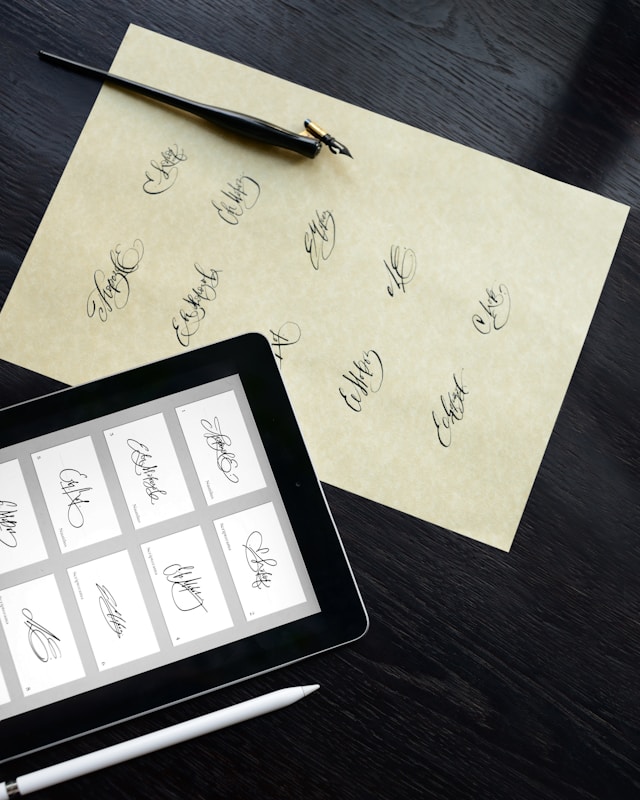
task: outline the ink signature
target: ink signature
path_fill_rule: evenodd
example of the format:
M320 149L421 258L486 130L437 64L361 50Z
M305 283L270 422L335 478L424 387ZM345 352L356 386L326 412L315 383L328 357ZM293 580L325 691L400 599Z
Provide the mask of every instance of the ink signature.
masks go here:
M83 495L93 490L88 486L79 487L80 482L87 479L87 475L72 468L65 468L60 471L59 476L60 488L68 501L67 517L70 525L75 528L81 528L84 524L84 517L82 512L81 505L89 503L91 499L83 499Z
M127 440L127 444L130 449L130 457L134 467L135 475L144 477L142 483L146 493L153 505L158 500L160 495L166 495L168 491L158 488L158 479L156 475L157 465L149 465L146 463L152 456L147 446L143 443L131 438Z
M159 194L166 191L173 186L178 176L178 165L182 162L186 161L187 157L177 144L173 147L170 147L161 153L161 158L160 163L154 160L150 161L153 172L145 171L146 180L143 185L143 189L147 194L154 195Z
M488 334L493 330L501 330L507 323L509 318L511 307L511 301L509 291L505 284L499 284L497 292L493 289L486 289L486 301L478 301L483 311L472 315L472 321L475 329L482 334Z
M225 222L232 225L237 225L241 216L256 205L261 191L259 183L253 178L243 174L232 182L227 182L227 188L221 190L221 194L227 200L211 201L212 205L216 208L219 217Z
M327 261L334 249L336 237L336 229L335 220L331 211L327 210L320 212L316 210L316 218L310 222L304 238L305 246L305 250L308 254L312 265L318 271L321 261Z
M25 619L24 623L28 630L28 642L33 652L40 661L44 662L48 662L51 658L56 659L61 656L61 651L59 646L60 638L47 629L42 625L34 620L32 612L27 608L22 608L22 614Z
M16 533L18 519L16 517L18 510L17 503L7 500L6 501L0 500L0 543L10 548L15 548L18 544Z
M218 468L231 483L238 483L239 478L234 471L238 466L236 455L227 449L232 443L231 438L227 435L222 433L217 415L212 423L205 419L201 419L201 425L205 432L204 437L208 446L216 452L216 459Z
M272 558L264 558L263 556L269 553L269 548L263 546L263 537L260 531L255 530L249 536L244 546L246 559L249 566L255 574L255 578L252 584L252 588L269 588L271 582L272 572L267 571L267 567L273 568L277 565L277 561Z
M417 258L415 252L409 248L404 248L401 256L401 247L396 245L390 248L390 263L384 262L392 282L387 286L387 290L390 296L394 296L394 288L401 289L403 293L406 291L405 286L412 280L415 275L417 267Z
M441 394L440 401L443 411L432 411L432 417L436 429L438 440L443 447L450 447L452 439L452 426L463 419L465 407L465 397L469 394L469 390L464 386L462 378L462 369L459 380L455 374L453 375L454 385L453 391L448 392L446 397Z
M274 351L274 354L281 368L284 359L283 352L283 348L296 344L301 339L301 330L297 323L288 321L284 323L277 332L270 329L272 340L271 344Z
M183 299L187 305L180 309L177 319L173 316L172 325L177 338L180 344L185 347L189 346L191 337L197 332L206 314L206 310L203 304L208 303L216 299L220 271L212 268L207 272L195 262L194 267L200 277L200 281Z
M350 384L346 389L339 387L339 393L349 408L356 412L361 412L364 400L369 394L378 392L383 382L383 365L379 354L374 350L363 351L363 358L352 362L353 368L341 376Z
M103 585L96 584L99 594L98 600L100 609L105 620L110 629L120 638L124 632L126 625L123 615L118 609L116 601L110 591Z
M172 599L175 605L179 610L184 612L194 610L201 607L206 611L199 583L201 577L191 577L194 570L194 566L182 566L176 563L168 566L162 571L171 586Z
M87 298L87 316L92 319L96 314L103 323L107 321L111 312L116 309L120 310L126 306L130 295L130 289L129 276L139 268L144 252L143 243L137 238L132 246L123 251L120 245L111 250L110 257L113 268L111 275L107 277L102 270L94 270L94 287Z

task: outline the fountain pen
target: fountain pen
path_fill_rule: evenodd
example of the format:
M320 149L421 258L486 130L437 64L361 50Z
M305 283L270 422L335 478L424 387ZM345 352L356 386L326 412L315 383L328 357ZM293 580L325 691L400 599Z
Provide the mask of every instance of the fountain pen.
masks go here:
M239 135L253 139L265 144L287 149L309 158L315 158L321 150L323 142L332 153L352 156L347 147L310 120L305 120L305 132L298 134L287 130L255 117L234 111L204 104L181 97L114 74L104 70L79 63L41 50L38 55L43 60L59 65L76 72L98 78L115 85L127 88L139 94L196 115L208 122Z

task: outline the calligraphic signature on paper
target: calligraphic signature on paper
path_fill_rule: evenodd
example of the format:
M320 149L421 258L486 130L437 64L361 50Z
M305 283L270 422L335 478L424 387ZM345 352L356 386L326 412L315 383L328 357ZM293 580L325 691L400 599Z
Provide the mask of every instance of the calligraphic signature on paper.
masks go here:
M202 592L199 582L201 577L193 577L193 573L195 569L193 565L185 566L175 563L166 567L163 571L166 579L171 585L171 593L172 599L176 607L181 611L186 612L201 608L208 613L202 597Z
M465 399L470 390L463 384L463 370L460 370L460 378L454 372L453 379L453 387L446 394L441 394L439 407L431 412L439 443L444 447L449 447L452 442L452 430L455 423L462 421L465 411Z
M130 437L127 442L130 452L130 458L134 466L134 471L137 476L142 478L143 487L152 505L158 500L161 495L167 495L167 491L158 487L159 478L156 473L159 465L147 463L149 460L153 460L153 457L148 446Z
M254 529L248 537L244 546L247 563L254 574L254 579L252 584L252 588L263 589L271 586L272 570L278 563L276 559L266 557L269 552L269 548L264 545L262 532Z
M83 527L85 521L82 506L90 502L90 498L86 495L94 489L91 486L83 485L88 479L87 475L74 468L63 468L59 473L59 479L60 489L68 502L67 509L67 518L70 525L77 529Z
M173 329L179 343L184 347L189 346L192 336L197 333L206 315L206 306L216 299L219 280L220 271L213 268L206 270L195 262L194 267L198 276L199 280L183 299L185 304L180 309L177 315L173 317L172 322Z
M126 627L126 622L122 613L119 609L116 601L113 595L106 586L95 583L98 590L98 599L99 607L105 621L110 629L120 638L124 632Z
M486 289L486 297L479 301L481 311L473 314L472 321L474 328L481 334L488 334L493 330L498 331L505 327L509 319L511 308L511 299L509 291L506 285L502 283L496 288Z
M62 655L59 643L61 639L34 619L34 615L30 609L25 607L21 610L28 633L28 642L34 654L40 661L44 663L48 662L51 658L56 659Z
M322 261L327 261L333 252L336 240L336 225L333 213L329 210L320 211L316 210L314 218L309 222L304 238L305 250L314 269L318 270Z
M18 525L18 518L17 520L18 507L16 502L9 500L0 500L0 544L4 545L10 548L15 548L18 544L18 539L16 534Z
M288 321L283 324L277 332L270 328L271 340L271 345L276 358L281 369L285 357L284 350L300 341L301 337L301 330L299 326L296 322Z
M178 175L178 168L179 164L187 160L187 157L182 149L176 144L169 147L161 153L160 161L152 160L150 163L150 170L145 171L145 175L146 179L143 185L144 192L151 195L161 194L171 188L176 182Z
M201 425L204 431L204 435L207 446L214 450L216 454L216 462L219 469L226 478L232 483L238 483L239 478L235 471L238 467L238 461L235 453L231 452L229 448L232 446L232 441L230 436L222 432L219 419L216 415L212 423L206 419L201 419Z
M389 260L384 262L390 281L386 288L389 296L393 297L397 289L406 293L406 287L414 278L417 268L417 258L415 252L409 248L402 248L396 244L390 247L390 253Z
M87 301L87 315L90 319L96 316L102 322L107 322L111 313L115 310L122 310L127 304L130 294L130 276L137 271L144 254L144 247L141 239L136 239L131 246L125 249L118 245L110 251L110 259L112 268L109 274L100 269L96 269L93 274L93 287L89 294Z
M220 190L220 198L211 201L220 219L229 224L234 226L238 225L241 217L255 206L261 194L261 187L257 180L247 175L243 174L233 181L229 181L224 188Z
M342 376L343 382L339 388L339 393L348 407L355 412L362 412L364 400L371 394L379 391L383 383L384 371L381 357L376 350L370 349L363 352L361 359L353 360L350 368Z

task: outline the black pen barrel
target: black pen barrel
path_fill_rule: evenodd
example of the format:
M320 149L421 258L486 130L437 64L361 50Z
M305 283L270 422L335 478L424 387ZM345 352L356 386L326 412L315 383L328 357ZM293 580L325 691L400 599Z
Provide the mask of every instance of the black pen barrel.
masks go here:
M98 78L115 85L130 89L142 95L196 115L210 123L234 133L253 139L265 144L286 149L309 158L314 158L319 152L322 146L320 141L309 136L294 133L249 115L196 102L111 73L107 71L79 63L41 50L39 54L41 59L67 68L78 73Z

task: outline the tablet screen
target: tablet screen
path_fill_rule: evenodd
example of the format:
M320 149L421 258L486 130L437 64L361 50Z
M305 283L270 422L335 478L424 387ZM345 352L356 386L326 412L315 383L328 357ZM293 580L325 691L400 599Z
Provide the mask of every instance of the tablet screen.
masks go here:
M318 482L313 473L266 340L250 335L7 410L3 426L12 422L12 433L1 436L0 467L0 725L18 739L16 754L132 715L118 709L125 698L138 714L339 644L364 633L366 618ZM322 606L327 569L346 592L343 611L356 611L347 631L337 622L341 609ZM325 538L326 549L308 540L309 529ZM53 721L63 713L74 721L66 729ZM322 507L320 530L309 518ZM33 736L34 721L47 732ZM20 430L37 434L21 439Z

